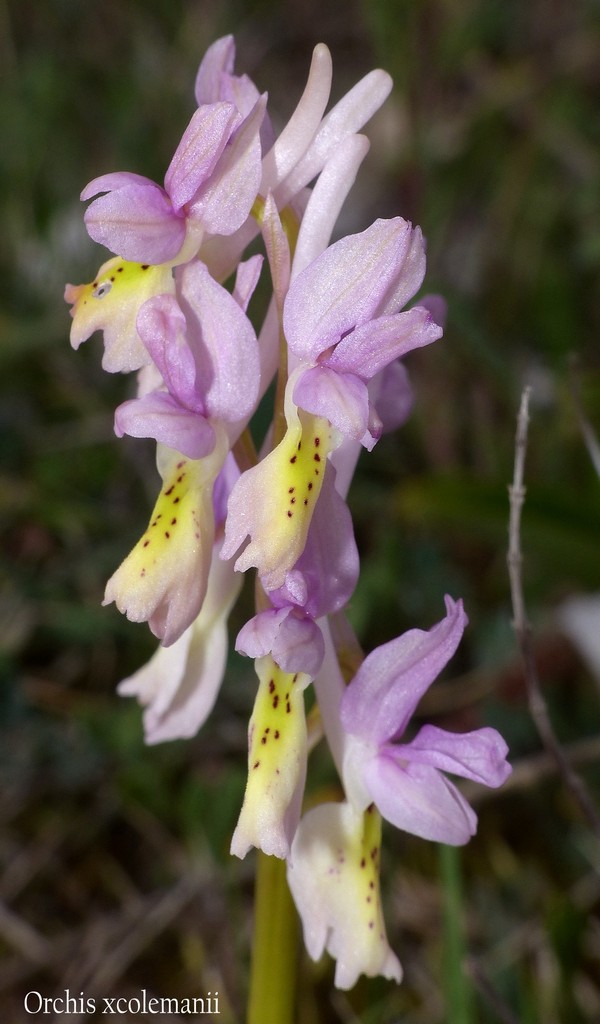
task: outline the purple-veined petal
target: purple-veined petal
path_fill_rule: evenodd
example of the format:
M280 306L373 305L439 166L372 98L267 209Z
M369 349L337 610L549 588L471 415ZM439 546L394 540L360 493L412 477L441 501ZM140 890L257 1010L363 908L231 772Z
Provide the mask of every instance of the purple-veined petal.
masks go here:
M301 408L317 416L325 418L345 436L360 441L364 436L369 424L369 407L367 387L360 378L351 373L339 373L326 366L319 365L309 368L299 376L293 392L293 400Z
M477 816L457 788L432 766L409 762L405 764L383 752L366 761L362 767L365 784L372 799L383 817L396 827L425 839L456 845L464 845L476 832Z
M288 884L302 921L305 945L312 960L319 960L326 950L336 961L335 986L344 990L352 988L362 973L371 977L378 975L400 982L402 975L400 963L388 945L382 911L379 881L379 851L381 836L381 819L375 810L360 815L349 805L328 803L311 809L303 817L297 830L288 864Z
M166 263L177 255L185 237L185 222L174 213L169 197L159 186L149 183L142 185L136 184L126 185L94 200L86 211L84 218L87 230L91 238L127 260L153 264Z
M230 422L240 421L252 412L258 397L260 374L258 343L251 323L232 295L212 278L205 266L199 261L194 261L181 269L176 276L180 287L180 303L187 322L187 339L196 362L196 380L200 383L207 415Z
M194 413L183 407L176 399L166 392L156 391L143 397L129 400L121 404L115 411L115 433L120 437L126 434L133 437L149 437L191 459L201 459L211 452L215 445L215 434L212 426L202 415Z
M263 160L263 171L260 187L263 194L275 188L287 175L298 162L312 141L320 123L329 98L332 75L332 64L330 51L325 44L319 43L314 49L306 87L298 104L288 123L275 142L273 147Z
M188 208L188 216L192 222L198 222L206 231L225 236L234 233L248 217L259 188L261 159L260 128L265 114L266 96L260 96L250 113L236 129L211 175L201 184Z
M461 602L445 596L447 616L428 631L414 629L379 647L368 655L345 692L341 708L342 725L347 732L360 737L366 741L378 744L400 736L421 698L455 652L468 621Z
M407 248L410 240L411 226L400 217L389 220L378 220L364 232L346 237L333 244L298 275L292 283L286 300L284 314L284 330L290 349L302 360L313 361L330 346L339 342L343 335L357 326L372 319L388 289L402 271Z
M331 355L324 360L326 365L339 372L356 374L364 380L369 380L393 361L415 348L424 346L433 342L442 336L442 329L431 318L428 311L420 306L394 315L374 319L352 331L341 340Z
M388 752L397 760L428 765L494 788L501 786L512 771L506 760L508 747L501 735L494 728L486 727L465 734L454 734L431 725L424 725L409 744L395 744Z
M196 366L193 354L187 343L186 336L186 320L175 297L171 295L160 295L151 299L141 307L137 320L137 330L161 375L167 390L180 405L194 412L204 414L204 404L196 389Z
M175 152L165 176L165 188L177 212L194 198L199 188L211 175L234 129L242 118L231 103L218 102L200 106L194 113Z
M223 77L233 73L235 57L235 43L233 35L227 35L216 40L206 51L198 69L195 84L195 97L198 105L211 104L223 99L221 89Z
M420 227L411 228L407 247L403 257L403 262L401 272L388 289L378 311L380 315L396 313L404 307L416 293L421 286L425 274L426 260L425 244Z

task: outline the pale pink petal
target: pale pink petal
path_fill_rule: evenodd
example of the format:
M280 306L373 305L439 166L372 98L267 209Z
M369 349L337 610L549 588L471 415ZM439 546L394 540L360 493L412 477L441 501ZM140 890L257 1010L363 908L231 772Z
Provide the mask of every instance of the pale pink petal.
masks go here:
M162 377L166 388L179 404L194 412L204 413L204 405L196 389L196 366L193 355L186 341L186 320L176 299L171 295L160 295L151 299L142 306L137 318L137 330Z
M292 283L286 300L284 314L284 328L289 347L301 360L313 361L330 346L337 343L346 332L372 319L389 287L402 274L405 255L410 241L411 226L400 218L389 220L379 220L362 233L345 237L332 245L311 263Z
M389 288L378 311L381 314L395 313L402 309L413 297L421 286L425 275L426 263L425 244L420 227L411 228L409 243L404 255L403 261L402 272Z
M511 772L511 768L506 759L508 748L504 740L495 729L485 727L469 733L453 734L432 725L423 726L409 744L396 744L391 749L386 747L390 755L400 762L407 760L415 764L425 764L480 783L489 787L496 788L502 785Z
M201 185L210 177L234 129L241 119L233 104L220 102L203 105L196 110L189 123L175 152L165 176L165 187L172 201L174 209L178 211L193 199Z
M341 209L354 182L359 168L369 149L369 141L365 136L352 135L339 143L325 165L312 190L301 222L292 265L292 279L298 276L301 271L327 247L334 227ZM276 193L277 202L281 205L280 193Z
M461 845L467 842L476 831L477 816L455 786L433 767L412 762L402 763L382 752L364 763L362 770L366 786L381 815L394 826L422 838L452 845Z
M281 312L290 281L290 248L288 239L284 231L276 204L271 193L269 193L265 202L263 215L262 232L270 268L274 295L278 308Z
M293 392L293 400L301 408L317 416L324 417L346 437L361 441L367 431L369 422L369 408L367 387L360 378L352 374L343 374L330 369L326 366L316 366L308 369L300 375Z
M159 187L151 179L133 172L111 172L95 178L81 191L80 198L82 201L86 201L101 193L115 191L120 189L138 186L144 188L149 188L158 189Z
M100 197L92 202L84 216L86 227L91 238L127 260L151 264L165 263L177 255L185 237L185 224L174 212L169 198L162 189L152 183L145 185L127 185Z
M266 96L259 98L250 113L233 134L212 174L206 177L196 192L188 208L188 214L192 222L198 222L206 231L225 236L234 233L247 219L259 189L261 160L260 128L265 114Z
M345 692L341 708L341 718L344 729L349 733L378 744L395 738L402 734L420 699L456 651L467 622L462 603L446 596L447 616L427 632L415 628L379 647L368 655Z
M324 43L319 43L314 50L305 90L294 112L269 153L264 157L262 178L260 187L263 194L273 189L286 177L308 148L319 126L329 98L332 75L332 64L330 51Z
M254 659L259 658L271 653L281 622L290 612L289 607L276 609L274 608L265 610L252 618L243 626L238 634L235 644L235 649L240 653Z
M393 432L407 420L412 410L414 402L414 397L407 371L401 362L395 361L385 368L383 372L374 380L369 388L370 397L375 404L383 426L383 432Z
M188 342L194 354L197 370L197 380L202 384L203 398L207 415L231 422L237 422L251 414L257 401L260 378L258 343L251 323L232 295L212 278L205 266L198 260L179 270L180 303L186 318Z
M195 97L198 105L211 104L223 99L221 92L223 77L232 74L235 60L235 43L233 35L228 35L216 40L206 51L198 69L195 84Z
M413 309L390 316L378 318L358 327L341 340L331 355L324 360L326 366L343 373L355 373L364 380L369 380L393 361L415 348L421 347L433 342L442 336L442 329L431 318L427 310L421 307L414 307Z
M359 131L382 105L389 94L393 83L391 78L384 70L374 70L361 79L331 110L323 119L307 151L292 169L278 190L277 197L279 204L285 205L320 173L325 165L345 139Z
M285 671L289 673L299 672L304 673L314 679L320 669L324 655L324 644L322 634L317 624L307 616L291 612L282 621L272 647L273 660Z
M151 438L191 459L201 459L213 450L215 443L215 434L213 428L205 418L182 407L180 403L168 393L163 391L157 391L140 398L129 400L119 406L115 412L115 433L121 438L124 434L140 438L144 437Z

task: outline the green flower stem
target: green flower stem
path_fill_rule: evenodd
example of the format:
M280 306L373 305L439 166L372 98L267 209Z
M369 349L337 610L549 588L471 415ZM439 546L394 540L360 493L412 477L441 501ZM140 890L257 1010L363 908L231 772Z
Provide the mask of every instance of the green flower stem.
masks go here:
M447 1018L453 1024L474 1024L473 1002L471 984L465 973L466 947L464 933L462 884L460 860L460 852L456 847L440 844L439 850L441 878L443 897L444 983Z
M271 1021L280 1024L292 1024L294 1014L298 924L295 910L287 884L285 861L258 851L255 898L255 913L247 1024L266 1024Z

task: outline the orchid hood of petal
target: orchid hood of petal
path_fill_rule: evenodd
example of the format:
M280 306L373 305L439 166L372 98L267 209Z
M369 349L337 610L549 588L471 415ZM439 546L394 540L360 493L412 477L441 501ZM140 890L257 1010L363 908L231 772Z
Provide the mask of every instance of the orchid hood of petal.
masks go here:
M400 739L418 702L455 651L467 621L461 603L446 597L447 616L429 631L413 630L379 648L366 658L342 697L340 721L347 734L344 755L343 772L346 794L359 811L374 802L383 817L397 827L427 839L458 845L465 843L476 831L477 817L456 786L443 775L444 770L496 788L503 783L511 770L506 760L507 746L495 729L485 728L463 735L452 734L432 726L423 727L410 743L401 743Z
M335 986L344 990L352 988L362 973L370 977L380 975L400 983L402 976L402 967L388 944L381 905L379 882L379 856L381 836L381 819L373 807L364 814L356 812L348 803L338 804L323 804L307 812L302 819L295 836L288 865L288 883L302 921L305 945L312 959L317 961L326 950L336 961Z
M284 314L284 330L290 348L301 360L312 361L353 330L375 318L380 312L395 313L415 294L422 282L425 270L425 250L420 230L398 216L389 220L378 220L362 233L348 236L334 243L304 269L292 282L286 300ZM389 303L390 294L398 294L398 303L394 309L383 308Z
M447 616L429 631L414 629L379 647L368 655L345 692L341 710L343 728L349 733L358 735L363 740L379 743L395 738L402 734L420 699L456 651L468 620L461 602L446 596Z

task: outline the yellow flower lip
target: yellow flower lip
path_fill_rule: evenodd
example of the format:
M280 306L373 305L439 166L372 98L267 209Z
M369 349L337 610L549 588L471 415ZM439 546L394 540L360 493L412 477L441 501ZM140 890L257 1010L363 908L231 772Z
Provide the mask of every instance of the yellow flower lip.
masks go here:
M98 330L103 331L105 352L102 366L108 372L124 372L136 370L150 362L150 357L137 332L136 319L140 308L146 300L155 295L175 292L171 265L153 265L129 262L116 255L103 264L92 281L84 284L66 284L63 298L71 305L70 314L72 318L70 341L75 350Z

